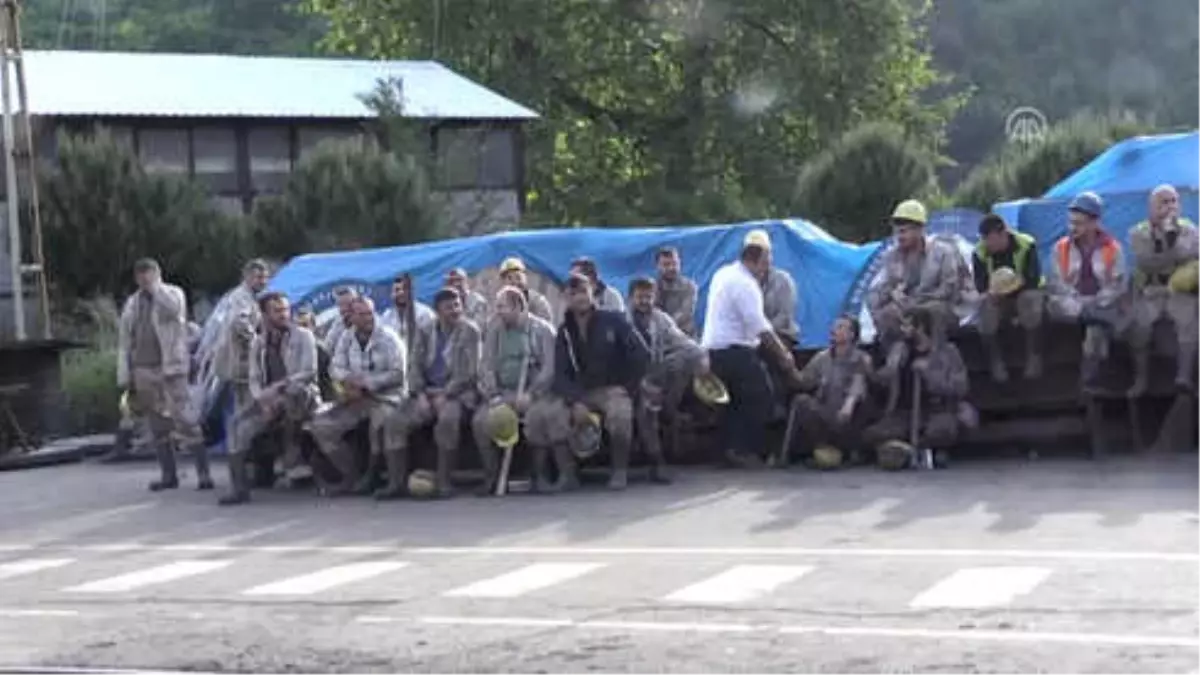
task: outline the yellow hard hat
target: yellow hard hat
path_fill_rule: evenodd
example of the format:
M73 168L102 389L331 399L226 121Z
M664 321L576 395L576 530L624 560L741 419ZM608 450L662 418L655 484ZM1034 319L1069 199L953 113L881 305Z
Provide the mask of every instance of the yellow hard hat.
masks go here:
M526 267L524 263L520 258L514 257L509 257L504 260L499 267L499 271L501 274L512 271L526 271Z
M588 414L588 422L576 428L569 439L570 450L579 460L585 460L597 454L601 448L602 440L602 428L601 423L602 419L599 414L593 412Z
M925 207L920 201L913 199L900 202L896 207L892 214L892 220L900 220L918 223L925 226L927 220L927 212Z
M693 379L693 391L700 401L708 405L724 405L729 403L730 399L729 392L721 380L712 373L698 376Z
M1022 287L1022 281L1013 268L1005 266L994 269L989 278L989 292L996 295L1007 295L1017 291Z
M1197 294L1200 286L1200 262L1194 260L1181 266L1172 273L1168 282L1170 290L1176 293L1187 294Z
M506 403L491 407L488 412L487 423L489 435L493 443L502 450L506 450L515 446L519 440L520 424L518 416L514 409Z
M409 494L414 497L423 498L432 496L435 490L436 482L435 476L430 470L419 469L414 471L408 476L407 483Z
M767 231L760 229L756 229L748 232L743 241L743 248L754 246L767 250L771 250L771 241Z
M840 467L843 461L843 454L840 449L830 445L825 445L814 448L813 455L813 461L816 468L823 470L834 469Z
M877 462L881 469L892 471L898 471L909 467L915 457L914 448L908 443L898 440L892 440L880 444L876 450Z

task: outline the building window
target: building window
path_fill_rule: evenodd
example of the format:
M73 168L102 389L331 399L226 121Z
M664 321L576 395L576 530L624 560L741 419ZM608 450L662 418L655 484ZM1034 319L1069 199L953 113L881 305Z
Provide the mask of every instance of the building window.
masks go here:
M437 132L437 149L439 186L445 189L513 189L516 183L515 140L511 129L491 129L480 127L444 127Z
M298 158L302 158L311 150L322 142L328 140L339 140L361 139L361 133L354 128L338 127L300 127L297 134L298 148Z
M140 158L143 166L148 172L155 173L186 175L189 171L188 134L184 129L142 129L137 132Z
M193 130L193 148L195 177L214 192L227 192L236 191L238 187L237 164L237 145L234 130L229 128L204 127Z
M259 192L278 192L282 189L291 170L291 154L289 129L283 127L264 127L250 130L248 134L248 149L250 177L252 188Z
M131 127L123 126L107 126L101 125L97 127L97 131L107 132L110 137L117 143L132 150L134 147L133 137L135 133Z

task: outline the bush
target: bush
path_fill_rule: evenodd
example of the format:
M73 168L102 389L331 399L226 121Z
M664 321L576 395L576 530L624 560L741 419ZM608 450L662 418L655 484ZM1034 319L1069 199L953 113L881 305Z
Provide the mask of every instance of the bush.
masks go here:
M931 198L937 195L934 167L937 159L933 152L913 140L898 126L872 123L860 126L850 131L803 166L797 181L794 204L794 214L818 223L840 238L852 241L870 241L887 235L886 216L899 201L911 198Z
M140 257L154 257L162 264L166 277L192 292L222 292L236 282L246 240L242 221L219 213L202 187L182 178L149 174L143 170L130 149L102 131L90 136L59 135L57 160L44 171L41 194L44 238L49 277L58 299L88 298L106 295L121 298L130 288L133 262Z
M954 199L956 205L988 211L998 202L1026 197L1038 197L1120 140L1148 132L1149 127L1126 117L1102 117L1082 115L1052 127L1041 141L1032 145L1010 144L973 170L955 192Z
M385 152L369 140L323 141L296 167L279 197L256 200L254 245L257 251L284 259L313 251L400 245L434 239L440 232L438 210L432 197L426 172L413 157Z
M108 432L115 430L119 421L119 392L116 382L118 310L111 298L103 298L93 301L75 302L69 309L56 315L55 335L90 345L84 349L65 352L62 358L62 389L67 406L67 421L70 432L78 434Z

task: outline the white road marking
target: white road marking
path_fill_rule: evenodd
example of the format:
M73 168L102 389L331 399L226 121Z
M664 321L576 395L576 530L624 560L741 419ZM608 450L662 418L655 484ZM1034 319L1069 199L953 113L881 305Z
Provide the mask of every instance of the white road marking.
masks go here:
M977 567L958 570L914 598L909 606L913 608L987 608L1006 606L1018 596L1029 593L1050 575L1051 569L1036 567Z
M355 563L331 567L308 574L297 576L247 589L241 594L251 596L280 595L309 595L328 590L335 587L376 576L405 567L409 563L399 562L378 561Z
M749 632L757 630L755 626L747 624L717 623L659 622L625 621L584 621L575 624L578 628L591 629L605 629L626 632L646 631L651 632L706 632L717 633L740 632Z
M426 624L436 625L502 626L517 627L566 627L574 625L573 620L559 619L554 619L486 617L421 617L419 621ZM408 623L412 619L391 617L363 617L363 619L376 619L363 622L370 623L379 623L378 619L384 619L388 622L400 621Z
M69 592L106 593L114 593L128 591L147 586L169 582L195 575L211 572L229 566L233 561L217 560L199 560L197 561L180 561L95 581L64 589Z
M34 609L10 609L0 608L0 618L26 618L49 617L72 617L79 616L80 612L76 610L56 610Z
M64 566L73 562L73 559L40 559L33 558L0 563L0 580L7 579L44 570L52 569Z
M812 571L813 567L808 566L754 565L737 565L721 573L673 592L664 599L670 601L692 603L734 603L747 601L766 594L785 583L795 580Z
M450 597L499 598L512 598L582 576L605 565L601 563L535 563L510 572L446 592L443 596Z
M224 536L216 536L199 540L193 543L199 546L211 546L232 545L238 542L256 538L287 529L303 521L297 519L292 519L266 526L238 532Z

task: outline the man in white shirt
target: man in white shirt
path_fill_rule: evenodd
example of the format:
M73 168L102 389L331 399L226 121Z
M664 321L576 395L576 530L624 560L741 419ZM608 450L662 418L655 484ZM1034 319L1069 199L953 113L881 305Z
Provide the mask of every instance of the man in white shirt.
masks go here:
M721 438L726 458L730 463L743 466L754 463L765 452L765 429L772 407L771 387L768 374L758 355L758 347L762 344L793 381L798 378L794 357L780 341L764 311L763 292L758 280L771 266L771 247L769 237L764 231L754 230L745 237L740 260L723 266L713 277L710 284L701 343L709 351L712 370L728 388L731 399L721 423Z

